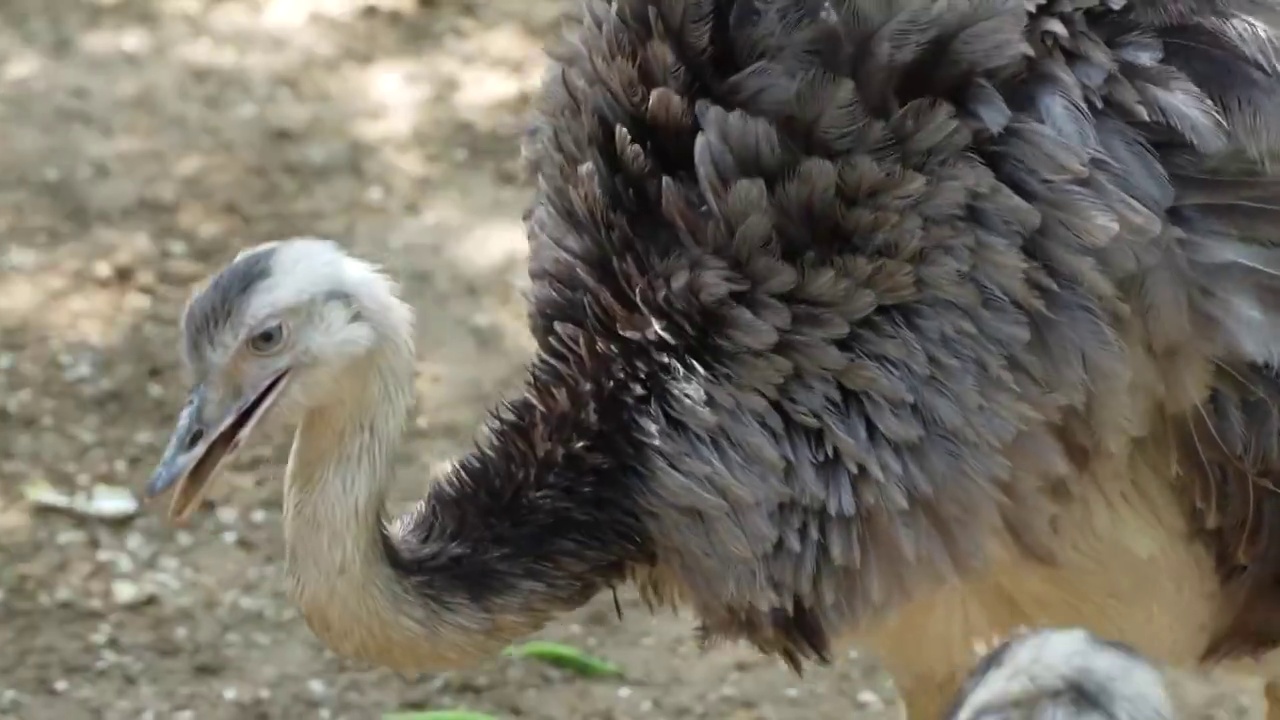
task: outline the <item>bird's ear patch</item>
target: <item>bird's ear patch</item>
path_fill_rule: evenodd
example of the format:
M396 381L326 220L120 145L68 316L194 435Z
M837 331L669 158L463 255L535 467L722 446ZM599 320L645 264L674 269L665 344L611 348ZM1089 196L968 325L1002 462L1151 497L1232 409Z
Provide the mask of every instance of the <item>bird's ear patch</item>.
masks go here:
M344 290L335 289L326 292L321 299L323 304L334 303L340 304L349 311L351 321L358 321L363 320L363 313L361 308L352 295Z

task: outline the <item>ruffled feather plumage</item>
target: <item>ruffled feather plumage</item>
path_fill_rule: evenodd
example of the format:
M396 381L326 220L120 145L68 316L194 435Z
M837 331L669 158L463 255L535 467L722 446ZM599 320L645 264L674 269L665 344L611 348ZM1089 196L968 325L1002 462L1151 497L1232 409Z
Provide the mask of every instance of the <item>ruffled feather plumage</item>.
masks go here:
M1222 556L1222 581L1270 595L1280 580L1271 477L1280 469L1255 448L1272 445L1264 424L1229 423L1178 377L1134 378L1135 367L1211 366L1210 405L1251 372L1269 376L1280 342L1280 251L1270 239L1280 195L1267 163L1277 144L1280 69L1269 4L1233 1L1068 3L983 0L960 2L592 1L547 78L530 157L540 186L530 217L533 327L545 353L561 327L592 327L592 339L624 359L645 358L634 403L648 435L643 503L662 577L699 611L709 636L745 637L793 660L826 653L829 633L900 603L926 578L958 578L984 563L983 538L1000 526L1020 537L1028 552L1051 554L1032 503L1040 487L1070 482L1064 431L1085 455L1121 450L1153 429L1152 412L1181 428L1210 423L1178 462L1201 489L1195 515ZM1040 464L1011 466L1010 447L1039 447ZM1249 383L1259 408L1280 399L1268 384Z

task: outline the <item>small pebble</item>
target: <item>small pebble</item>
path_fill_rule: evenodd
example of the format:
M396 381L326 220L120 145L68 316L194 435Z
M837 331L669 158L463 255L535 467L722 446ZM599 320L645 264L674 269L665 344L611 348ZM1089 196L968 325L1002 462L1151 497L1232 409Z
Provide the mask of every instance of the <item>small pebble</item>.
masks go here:
M19 694L16 690L9 688L0 689L0 709L8 709L17 704L19 698Z
M78 544L82 544L88 540L88 534L81 530L75 529L61 530L55 535L54 540L56 544L62 546Z
M126 607L140 604L149 599L148 593L135 582L125 579L116 579L111 581L110 590L113 602L119 606Z
M869 690L861 690L856 695L856 700L862 707L870 709L882 708L884 704L883 700L875 693Z

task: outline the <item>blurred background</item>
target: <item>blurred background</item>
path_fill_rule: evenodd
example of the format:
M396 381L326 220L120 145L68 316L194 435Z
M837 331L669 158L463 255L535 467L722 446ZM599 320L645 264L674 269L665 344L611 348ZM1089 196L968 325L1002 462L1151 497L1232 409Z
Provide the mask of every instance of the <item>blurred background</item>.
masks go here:
M250 447L214 487L211 508L179 530L133 500L157 458L185 393L177 356L177 319L191 286L250 244L288 235L317 234L341 239L357 253L388 264L418 312L419 414L401 456L401 499L419 497L429 476L474 438L485 411L521 380L521 364L531 350L522 305L526 248L520 217L531 191L518 154L525 113L544 66L543 43L559 31L570 0L41 0L4 0L0 7L0 719L137 719L374 718L392 710L466 707L506 718L565 719L662 718L896 718L899 711L886 677L857 655L797 678L775 661L738 646L699 652L689 616L653 615L624 593L622 621L607 596L543 633L619 665L625 677L595 680L526 659L498 658L478 671L410 679L341 661L314 638L284 596L279 508L286 436Z

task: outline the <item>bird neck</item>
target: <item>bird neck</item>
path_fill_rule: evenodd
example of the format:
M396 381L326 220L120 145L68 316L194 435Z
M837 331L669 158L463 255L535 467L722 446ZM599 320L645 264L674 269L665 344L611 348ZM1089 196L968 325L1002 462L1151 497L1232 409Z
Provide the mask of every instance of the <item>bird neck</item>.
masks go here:
M334 651L408 673L456 668L496 654L510 641L537 630L556 615L579 607L605 587L624 581L631 568L649 562L648 541L638 514L635 444L624 419L632 405L609 388L612 371L601 367L574 369L564 360L535 359L524 394L493 420L487 440L431 486L427 499L389 530L381 517L394 451L412 395L412 351L380 353L365 368L363 390L348 392L341 402L310 411L299 426L286 479L285 535L292 592L312 630Z
M292 595L314 633L340 654L376 661L399 652L396 645L413 634L416 616L422 612L406 596L383 551L384 507L392 476L392 463L413 398L413 346L407 342L380 348L345 375L347 382L325 391L331 402L310 408L299 423L286 472L284 506L285 561Z

